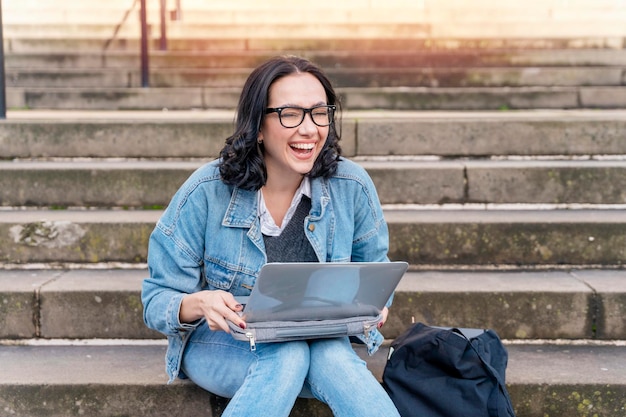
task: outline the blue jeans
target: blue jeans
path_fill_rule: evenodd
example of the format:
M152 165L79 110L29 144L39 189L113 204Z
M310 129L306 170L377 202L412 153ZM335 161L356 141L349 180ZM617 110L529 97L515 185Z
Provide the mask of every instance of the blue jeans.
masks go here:
M264 417L270 415L276 417L288 417L297 397L314 397L328 405L337 417L346 416L399 417L397 410L381 385L367 368L365 362L354 352L348 338L325 339L280 343L259 343L255 352L251 351L248 342L236 341L227 333L220 331L213 332L205 325L200 325L191 337L183 355L182 370L195 383L206 390L223 397L231 399L222 417Z

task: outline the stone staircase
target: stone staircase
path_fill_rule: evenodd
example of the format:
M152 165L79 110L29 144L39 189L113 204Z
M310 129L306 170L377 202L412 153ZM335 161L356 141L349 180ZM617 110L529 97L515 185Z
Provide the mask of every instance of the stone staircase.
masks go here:
M343 48L370 48L355 57L353 51L313 51L299 50L297 45L289 45L285 51L269 50L250 51L158 52L151 55L150 88L141 88L141 75L138 53L125 51L101 53L97 50L86 52L57 52L44 56L40 53L11 53L7 55L7 102L10 107L22 109L157 110L220 109L234 109L245 77L258 63L277 53L295 53L309 58L326 66L346 106L353 110L373 108L391 110L465 110L592 109L626 108L626 49L593 49L569 50L561 49L461 51L419 50L401 50L414 47L412 41L396 44L398 50L388 51L385 45L363 45L358 42L351 42ZM334 43L320 47L335 48Z
M380 191L391 233L391 258L408 260L413 266L401 284L384 334L390 341L415 320L433 324L494 328L506 341L510 356L507 380L518 416L623 415L626 360L625 325L626 273L623 269L626 213L623 209L624 140L619 140L626 123L626 113L582 111L443 113L372 112L344 114L345 153L367 167ZM143 112L129 114L13 111L0 127L2 145L0 232L0 293L2 317L0 356L0 415L37 416L91 415L96 416L220 415L225 400L208 395L186 381L165 386L163 338L144 327L141 319L140 284L145 275L146 242L162 207L191 170L214 155L233 117L219 112ZM301 401L293 415L330 416L328 408L313 401ZM385 347L377 356L366 360L380 378L386 354Z
M308 56L325 68L341 91L344 105L342 144L345 154L367 168L379 190L391 234L390 258L410 261L411 269L400 285L384 334L390 342L415 320L438 325L494 328L505 341L510 357L506 380L518 417L626 416L626 160L626 51L623 0L530 0L521 8L512 2L460 1L347 0L324 14L297 0L285 11L283 2L238 0L237 6L192 0L183 1L183 20L170 22L168 51L158 51L156 3L151 1L153 88L140 88L136 12L131 1L113 0L61 7L63 0L22 0L3 5L9 110L7 120L0 122L0 416L219 416L227 402L182 380L166 386L163 338L142 325L140 296L149 234L173 192L195 168L215 157L232 128L234 105L248 71L269 56L286 51ZM331 416L329 409L317 402L301 400L291 416ZM359 351L380 379L387 347L371 358ZM113 40L111 35L130 8L131 12ZM267 32L259 20L276 28Z
M245 77L258 63L277 53L298 53L325 66L349 109L434 110L626 108L626 24L626 4L621 0L530 0L522 3L485 0L466 2L455 0L351 0L329 7L317 8L303 0L258 2L249 0L226 3L191 0L183 1L179 14L174 0L167 2L166 24L167 50L161 50L160 1L148 0L150 31L150 88L143 88L140 67L138 1L126 0L72 2L68 0L33 0L8 3L4 9L7 86L7 100L10 107L32 109L233 109Z

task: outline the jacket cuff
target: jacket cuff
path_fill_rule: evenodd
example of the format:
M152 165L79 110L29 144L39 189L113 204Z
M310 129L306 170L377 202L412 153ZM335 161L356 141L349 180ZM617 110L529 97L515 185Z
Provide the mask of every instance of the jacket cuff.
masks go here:
M200 319L195 321L191 323L180 323L180 311L182 300L186 294L178 294L172 298L169 305L168 310L167 325L174 333L185 332L195 329L204 319Z

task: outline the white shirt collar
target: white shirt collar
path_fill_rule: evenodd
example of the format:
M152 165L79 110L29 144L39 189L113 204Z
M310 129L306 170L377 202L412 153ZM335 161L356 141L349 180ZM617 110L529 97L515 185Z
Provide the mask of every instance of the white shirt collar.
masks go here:
M279 236L282 232L293 216L303 196L311 197L311 186L309 177L305 176L295 193L290 206L283 219L280 227L278 227L267 209L261 190L257 191L258 205L258 215L260 219L262 234L269 236Z

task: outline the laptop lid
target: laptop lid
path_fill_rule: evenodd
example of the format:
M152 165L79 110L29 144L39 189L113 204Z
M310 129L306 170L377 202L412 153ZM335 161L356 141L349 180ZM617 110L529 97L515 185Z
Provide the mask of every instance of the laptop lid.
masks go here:
M332 319L337 319L350 317L378 315L390 298L408 267L407 262L354 262L352 263L269 263L264 265L243 310L243 319L250 323L264 321L298 321Z

